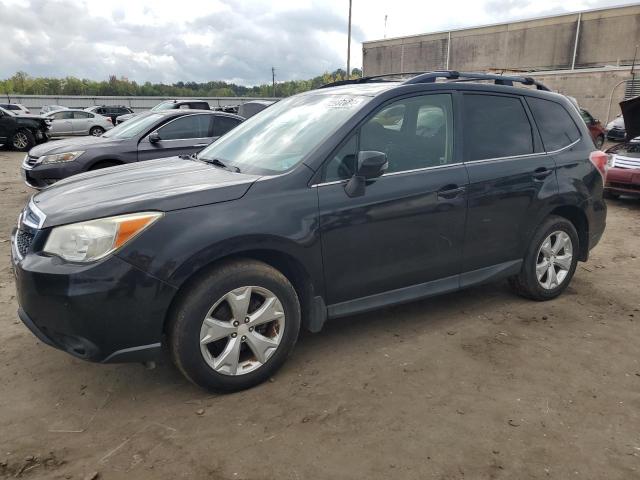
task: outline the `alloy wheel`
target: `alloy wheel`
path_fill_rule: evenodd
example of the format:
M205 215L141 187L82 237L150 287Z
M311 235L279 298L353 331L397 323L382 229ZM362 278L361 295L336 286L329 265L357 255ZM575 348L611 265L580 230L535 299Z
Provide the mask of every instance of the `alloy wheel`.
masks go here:
M562 284L567 277L572 266L573 254L573 245L570 237L565 231L556 231L547 236L542 243L538 252L536 267L536 276L539 283L545 290L551 290L556 288Z
M17 132L14 136L13 143L14 147L18 149L23 149L27 147L28 143L28 139L25 133L21 132Z
M276 351L282 339L285 325L285 316L283 306L275 294L263 287L245 286L230 291L216 301L204 318L200 333L200 350L207 364L218 373L226 375L241 375L254 371L266 363Z

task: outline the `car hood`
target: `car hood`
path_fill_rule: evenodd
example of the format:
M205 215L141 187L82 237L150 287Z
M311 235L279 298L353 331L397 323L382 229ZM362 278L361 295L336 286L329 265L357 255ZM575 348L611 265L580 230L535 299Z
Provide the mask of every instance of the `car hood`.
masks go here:
M628 100L620 102L621 109L624 120L624 127L626 131L626 139L629 140L634 138L640 136L640 96Z
M119 115L120 116L116 117L122 121L127 120L146 112L137 112L135 113Z
M29 154L34 157L39 157L43 155L53 154L81 150L85 150L93 148L103 148L115 146L120 144L125 140L103 137L85 136L87 137L71 138L52 141L41 144L31 149Z
M619 116L607 124L607 129L609 130L615 127L616 128L624 129L624 120L622 116Z
M46 216L45 227L128 213L144 211L168 211L233 200L242 197L259 176L231 172L202 162L174 157L170 157L87 172L58 182L35 195L32 200Z

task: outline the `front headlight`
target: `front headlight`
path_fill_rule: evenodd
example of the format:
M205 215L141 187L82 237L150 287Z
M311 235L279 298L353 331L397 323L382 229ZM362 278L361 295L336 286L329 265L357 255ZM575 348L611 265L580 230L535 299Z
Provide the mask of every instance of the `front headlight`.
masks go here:
M68 261L85 263L98 260L115 251L124 245L151 225L164 214L158 212L143 212L99 219L56 227L51 232L42 251L58 256Z
M58 154L46 155L42 157L41 162L42 164L46 164L66 162L72 161L76 159L85 152L83 151L74 151L72 152L66 152Z

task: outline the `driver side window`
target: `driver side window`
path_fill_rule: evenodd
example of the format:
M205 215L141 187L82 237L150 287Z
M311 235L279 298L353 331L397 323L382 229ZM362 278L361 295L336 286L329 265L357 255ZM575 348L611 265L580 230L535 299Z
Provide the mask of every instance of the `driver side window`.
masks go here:
M325 182L348 179L356 172L357 151L378 151L386 154L389 164L388 172L399 172L450 164L453 160L453 112L451 94L430 94L402 99L384 106L359 128L334 154L325 167Z

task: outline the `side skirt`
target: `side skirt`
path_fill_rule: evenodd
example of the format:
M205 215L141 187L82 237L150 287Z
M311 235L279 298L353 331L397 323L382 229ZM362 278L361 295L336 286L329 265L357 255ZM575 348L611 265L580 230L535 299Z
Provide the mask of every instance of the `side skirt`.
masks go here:
M480 284L505 278L520 273L523 260L519 259L448 277L441 279L355 299L327 306L327 318L332 319L370 311L384 307L405 303L455 291Z

